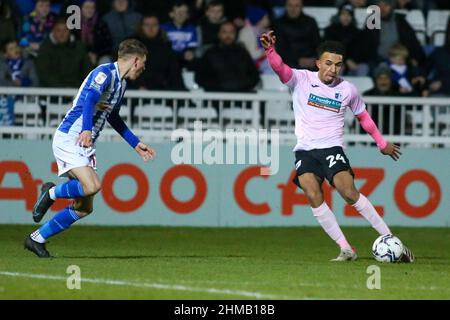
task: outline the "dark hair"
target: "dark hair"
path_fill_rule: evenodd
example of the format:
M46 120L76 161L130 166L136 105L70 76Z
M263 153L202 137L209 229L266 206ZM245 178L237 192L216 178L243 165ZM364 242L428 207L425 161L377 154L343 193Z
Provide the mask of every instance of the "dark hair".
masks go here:
M177 7L186 6L189 8L189 6L187 2L183 0L178 0L174 2L172 6L172 10Z
M133 55L146 56L148 53L147 49L144 44L140 41L136 39L129 39L122 41L119 46L118 53L118 58L122 58L129 55Z
M160 23L160 19L158 15L154 13L148 13L144 15L143 15L140 22L138 29L138 31L141 30L141 27L144 22L144 20L152 18L157 20L159 25Z
M159 27L160 25L160 21L158 15L157 15L154 13L148 13L143 16L143 17L140 24L139 25L136 33L138 41L140 39L146 39L146 37L144 34L142 26L143 26L144 20L152 18L157 20L158 22ZM165 41L163 42L169 41L165 32L165 31L160 28L157 36L155 37Z
M213 0L209 1L206 5L206 9L209 9L211 7L220 6L224 7L224 3L220 0Z
M317 59L321 57L323 53L327 52L336 54L341 55L342 55L344 59L346 52L344 45L340 42L336 41L325 41L321 43L317 49Z
M233 21L229 20L227 20L223 21L221 24L220 22L219 31L222 27L223 26L229 24L233 25L235 29L237 29L235 23L234 25Z
M6 53L7 46L12 43L14 43L18 44L18 41L16 39L12 38L9 38L0 43L0 51L4 53Z
M59 16L55 21L53 27L54 27L58 25L62 25L67 26L67 17L65 16Z

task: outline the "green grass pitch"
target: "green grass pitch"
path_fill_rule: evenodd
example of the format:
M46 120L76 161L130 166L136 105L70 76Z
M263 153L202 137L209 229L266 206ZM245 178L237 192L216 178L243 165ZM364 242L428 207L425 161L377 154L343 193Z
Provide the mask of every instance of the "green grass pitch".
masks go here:
M24 236L34 230L36 226L0 225L0 299L349 299L450 299L450 228L392 228L395 233L416 253L417 261L412 264L378 264L371 256L371 245L377 235L372 228L343 228L349 240L357 249L360 259L355 262L335 263L328 260L338 255L338 248L320 228L208 228L164 227L109 227L75 226L68 231L51 239L47 247L55 259L39 259L22 247ZM81 273L81 289L68 290L67 283L67 267L72 265L79 266ZM366 272L370 265L380 266L380 289L368 290L367 281L372 274Z

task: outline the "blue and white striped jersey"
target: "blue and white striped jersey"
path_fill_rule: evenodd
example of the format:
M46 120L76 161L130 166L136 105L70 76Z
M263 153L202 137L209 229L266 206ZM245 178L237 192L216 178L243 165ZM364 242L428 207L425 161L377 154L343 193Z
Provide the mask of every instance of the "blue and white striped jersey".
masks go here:
M126 89L126 80L121 78L119 71L117 62L100 65L96 68L86 77L79 90L73 102L72 106L59 126L58 130L68 134L77 136L84 130L92 130L92 138L94 142L98 137L106 122L112 112L118 115L122 99ZM92 118L84 122L84 125L89 124L84 129L83 124L83 117L87 114L92 114ZM102 106L107 104L107 107Z

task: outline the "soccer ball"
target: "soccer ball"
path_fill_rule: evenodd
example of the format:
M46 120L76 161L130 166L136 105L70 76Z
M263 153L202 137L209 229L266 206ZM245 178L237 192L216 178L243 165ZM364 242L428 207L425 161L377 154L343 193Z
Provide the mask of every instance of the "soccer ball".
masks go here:
M372 252L376 260L382 262L397 262L401 259L403 252L403 245L399 238L392 235L385 235L377 238L374 242L372 248Z

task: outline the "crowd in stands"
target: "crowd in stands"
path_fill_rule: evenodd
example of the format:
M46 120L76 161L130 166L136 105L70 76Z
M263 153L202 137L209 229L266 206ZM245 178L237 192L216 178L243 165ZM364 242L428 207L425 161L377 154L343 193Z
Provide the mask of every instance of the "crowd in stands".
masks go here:
M342 41L348 50L343 75L373 77L375 87L362 94L381 96L450 96L450 21L448 24L445 43L442 47L423 46L403 13L395 12L395 9L413 10L450 9L450 1L392 0L189 0L82 0L76 1L58 0L0 0L0 86L78 87L92 68L100 64L115 61L117 48L122 40L132 37L140 39L149 50L146 69L141 78L129 84L133 89L150 90L187 90L182 77L182 70L192 71L199 86L208 91L239 92L253 92L260 82L260 75L273 73L259 41L261 33L273 29L277 38L276 50L290 67L315 70L316 48L322 40ZM355 8L363 8L373 4L380 6L381 29L358 28L355 19ZM304 13L304 6L325 6L338 8L338 14L330 19L330 24L321 32L315 18ZM80 28L71 29L66 20L74 12L66 9L75 4L80 8Z

